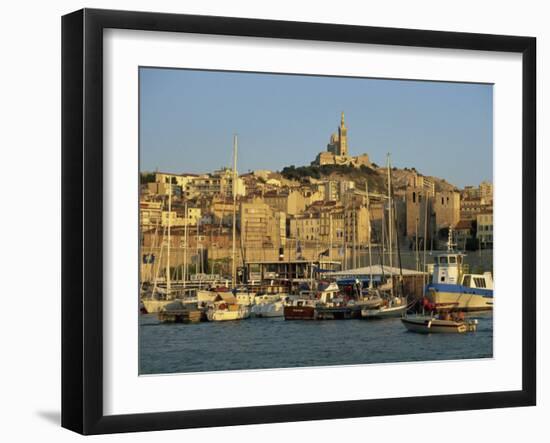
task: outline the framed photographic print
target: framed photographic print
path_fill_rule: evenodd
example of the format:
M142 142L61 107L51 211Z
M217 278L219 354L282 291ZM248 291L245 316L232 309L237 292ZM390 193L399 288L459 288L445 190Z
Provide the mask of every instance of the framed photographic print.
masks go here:
M233 18L84 9L62 17L63 187L62 426L84 434L93 434L535 405L536 399L536 287L535 38Z

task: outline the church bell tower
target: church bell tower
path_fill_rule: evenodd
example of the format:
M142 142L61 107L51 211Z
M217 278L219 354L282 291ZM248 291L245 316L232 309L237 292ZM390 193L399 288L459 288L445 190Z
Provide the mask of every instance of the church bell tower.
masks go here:
M347 132L347 129L345 125L344 118L344 112L342 112L341 115L341 121L340 125L338 129L339 139L339 155L346 156L348 155Z

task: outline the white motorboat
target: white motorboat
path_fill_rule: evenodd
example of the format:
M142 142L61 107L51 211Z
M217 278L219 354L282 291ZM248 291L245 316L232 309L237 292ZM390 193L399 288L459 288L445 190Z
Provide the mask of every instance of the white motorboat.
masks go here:
M430 316L418 315L420 316L413 316L403 317L401 320L405 327L411 332L424 333L457 333L474 332L477 328L477 320L467 320L456 318L442 318Z
M263 318L280 317L284 317L284 304L281 300L276 302L269 303L265 303L254 305L251 309L251 314L256 317Z
M265 295L256 296L254 300L254 304L251 308L251 316L263 318L280 317L284 317L284 303L282 299L281 294L263 294Z
M384 303L380 306L376 308L372 309L367 308L361 310L361 314L362 318L376 318L397 317L401 317L406 313L407 309L407 301L406 297L394 297L394 298Z
M237 304L230 304L224 302L211 306L207 311L206 316L209 321L229 321L247 319L250 315L250 311L249 307L243 305Z

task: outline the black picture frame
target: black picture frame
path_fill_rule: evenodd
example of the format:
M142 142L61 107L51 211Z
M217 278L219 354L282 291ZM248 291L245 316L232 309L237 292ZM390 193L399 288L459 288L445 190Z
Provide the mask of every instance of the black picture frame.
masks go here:
M525 406L536 405L536 117L536 38L525 37L417 30L206 16L83 9L64 16L62 20L62 426L82 434L96 434L342 418ZM307 40L509 52L522 54L523 77L522 118L522 222L522 385L522 390L513 391L299 404L290 404L106 416L103 412L102 272L103 264L103 142L103 31L108 28Z

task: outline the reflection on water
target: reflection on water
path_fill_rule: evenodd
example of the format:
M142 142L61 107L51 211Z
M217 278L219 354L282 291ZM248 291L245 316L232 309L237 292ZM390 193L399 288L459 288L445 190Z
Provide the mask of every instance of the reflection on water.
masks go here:
M256 369L419 361L483 358L491 358L493 353L493 318L491 313L481 313L469 317L479 319L478 332L462 334L419 334L407 332L399 319L326 321L286 321L282 318L264 319L248 319L243 321L190 324L160 324L155 315L141 315L139 328L140 374L149 374Z

